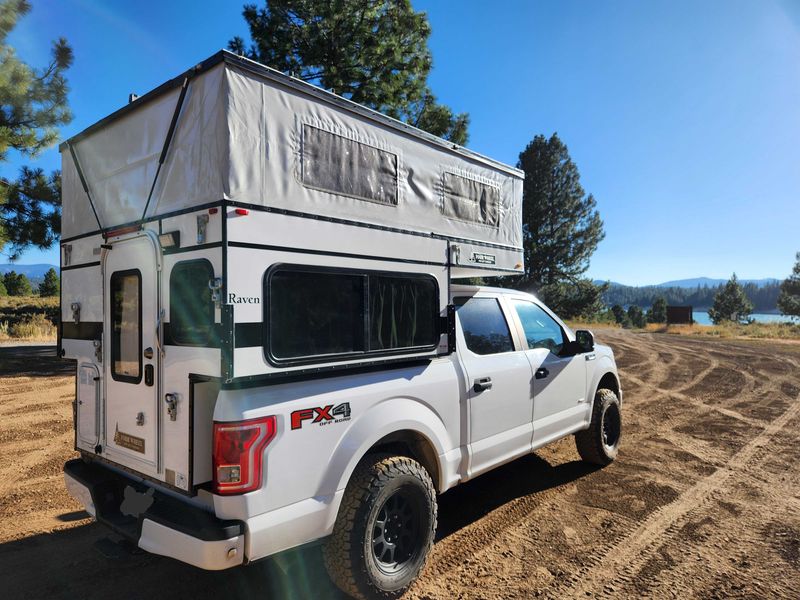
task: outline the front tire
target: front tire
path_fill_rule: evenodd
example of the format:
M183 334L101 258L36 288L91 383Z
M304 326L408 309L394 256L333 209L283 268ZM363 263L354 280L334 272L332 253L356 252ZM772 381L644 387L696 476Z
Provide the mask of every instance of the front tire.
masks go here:
M347 594L364 600L398 598L409 588L424 566L433 543L437 513L435 489L428 473L419 463L408 457L385 455L367 455L357 467L347 486L332 534L323 547L323 558L329 574L334 583Z
M622 431L622 422L619 398L611 389L599 389L595 396L590 427L575 434L575 440L578 453L585 462L602 466L610 464L617 457Z

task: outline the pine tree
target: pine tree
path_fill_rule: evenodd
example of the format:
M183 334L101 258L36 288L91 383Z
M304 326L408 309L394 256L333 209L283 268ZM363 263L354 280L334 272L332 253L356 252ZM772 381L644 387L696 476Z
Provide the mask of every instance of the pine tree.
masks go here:
M719 293L716 294L713 305L708 312L710 318L715 325L719 324L725 321L742 322L746 322L753 309L753 304L746 296L742 287L739 283L735 272Z
M666 323L667 319L666 311L667 305L667 300L662 296L660 296L654 300L651 308L648 312L647 317L647 321L653 323Z
M0 0L0 164L8 160L10 151L26 157L34 158L58 140L58 126L71 122L72 116L67 106L68 88L64 74L73 61L72 51L63 37L53 44L51 62L43 69L33 68L18 58L13 47L7 43L8 36L18 22L31 9L27 0ZM13 261L26 248L33 245L43 249L51 246L57 238L60 228L60 175L57 171L47 176L41 170L23 167L17 179L0 178L0 249L10 245L9 254Z
M28 296L32 295L32 288L29 279L22 273L17 273L14 271L10 271L3 276L4 282L9 296Z
M640 328L644 328L647 322L642 308L636 305L632 305L628 307L627 316L630 323L633 327Z
M800 251L796 255L796 262L793 268L792 274L780 284L780 293L777 302L778 307L784 315L800 317Z
M581 276L588 270L590 257L604 237L603 223L596 209L596 202L591 194L587 195L580 183L580 177L577 167L569 155L567 147L555 133L548 139L538 134L519 156L517 166L525 172L523 192L523 243L525 263L524 285L538 292L548 304L554 307L565 304L577 313L563 313L566 318L586 314L608 288L608 284L600 288Z
M617 324L624 324L626 318L626 314L624 309L620 304L615 304L611 307L611 311Z
M248 46L242 38L234 37L229 43L230 50L314 84L460 145L467 144L469 117L466 113L456 114L447 106L439 104L426 82L433 63L427 42L431 32L426 13L414 11L409 0L266 0L262 9L253 4L244 5L243 15L249 27L252 42Z
M45 273L43 281L39 286L39 295L43 297L56 296L59 294L60 286L58 275L54 268L51 268Z
M4 276L0 276L0 297L7 296L8 296L8 292L5 286L4 280Z

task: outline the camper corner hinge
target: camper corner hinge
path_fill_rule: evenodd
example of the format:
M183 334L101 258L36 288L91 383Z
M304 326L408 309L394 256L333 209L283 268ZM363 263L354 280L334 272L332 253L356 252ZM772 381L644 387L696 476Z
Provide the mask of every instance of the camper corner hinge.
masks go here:
M177 409L178 395L173 393L166 393L165 396L165 402L167 406L167 412L171 421L177 421Z

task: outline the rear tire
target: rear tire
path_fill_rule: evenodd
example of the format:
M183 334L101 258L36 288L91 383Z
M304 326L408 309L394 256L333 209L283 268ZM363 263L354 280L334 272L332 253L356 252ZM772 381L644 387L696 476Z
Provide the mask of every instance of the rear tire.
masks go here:
M323 547L323 556L326 568L333 582L345 593L364 600L398 598L409 588L424 566L432 546L436 525L437 509L435 489L428 473L419 463L408 457L376 454L367 456L356 468L347 486L332 534Z
M590 427L575 434L575 440L578 453L585 462L602 466L610 464L617 457L622 431L622 423L619 399L611 389L599 389L595 396Z

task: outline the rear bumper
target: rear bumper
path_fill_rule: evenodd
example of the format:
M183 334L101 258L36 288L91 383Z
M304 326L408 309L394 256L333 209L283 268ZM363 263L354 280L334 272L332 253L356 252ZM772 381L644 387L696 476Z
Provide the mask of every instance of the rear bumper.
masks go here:
M98 463L88 463L79 458L66 463L64 469L66 486L69 493L84 505L89 513L102 523L148 552L170 557L207 570L219 570L244 563L245 527L243 521L218 519L214 514L153 488L134 478L124 475Z

